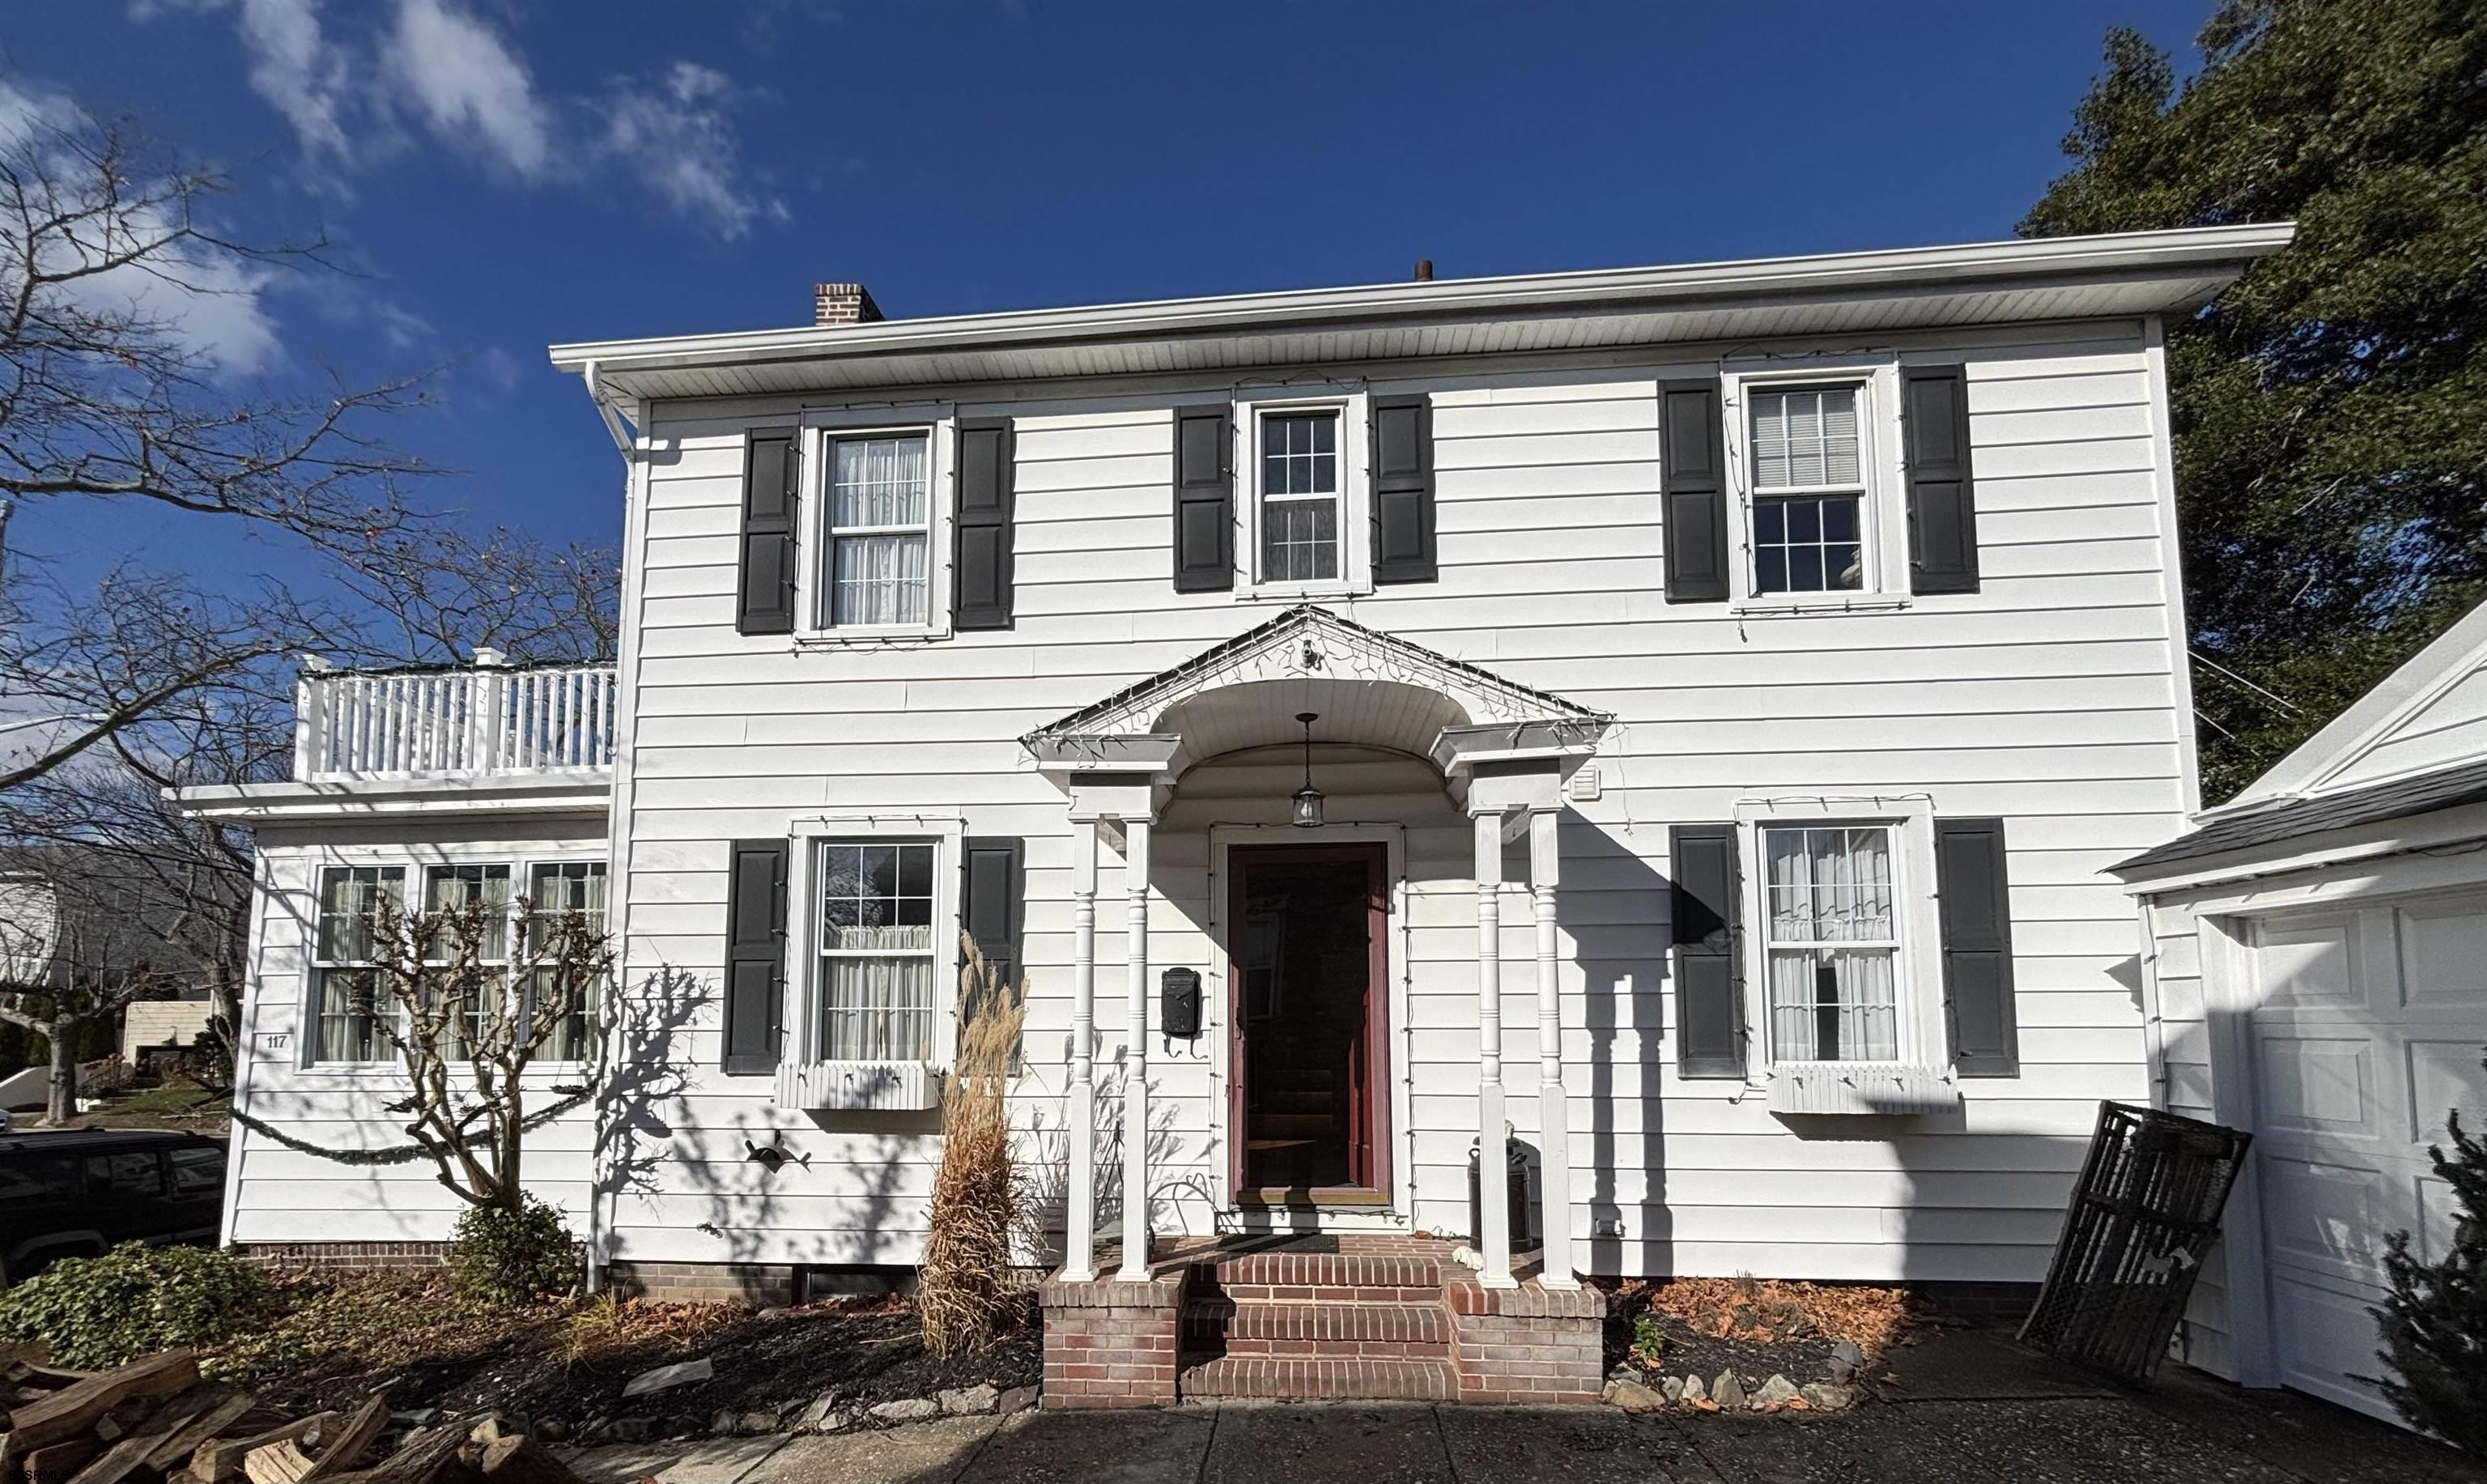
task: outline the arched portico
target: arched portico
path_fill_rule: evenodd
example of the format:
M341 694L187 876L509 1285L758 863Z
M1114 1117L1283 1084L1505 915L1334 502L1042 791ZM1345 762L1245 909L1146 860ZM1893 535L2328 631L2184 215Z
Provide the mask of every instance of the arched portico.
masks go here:
M1127 923L1123 1182L1126 1192L1148 1191L1149 903L1152 843L1183 779L1213 761L1270 754L1301 742L1306 713L1319 742L1416 760L1467 823L1476 912L1474 1000L1479 1054L1475 1127L1486 1171L1501 1169L1508 1145L1502 1016L1502 910L1507 887L1525 884L1535 935L1545 1279L1551 1287L1576 1283L1568 1222L1570 1174L1556 961L1557 823L1567 781L1594 752L1609 717L1319 609L1304 605L1021 739L1035 765L1064 788L1074 830L1073 1066L1063 1112L1068 1130L1095 1128L1096 927L1100 828L1121 835ZM1093 1140L1074 1136L1067 1169L1066 1281L1095 1279L1096 1166ZM1486 1199L1475 1237L1488 1287L1512 1284L1511 1235L1504 1204ZM1123 1201L1122 1279L1148 1273L1149 1203L1144 1194ZM1526 838L1526 882L1504 882L1504 847ZM1226 1138L1242 1140L1241 1114L1233 1114Z

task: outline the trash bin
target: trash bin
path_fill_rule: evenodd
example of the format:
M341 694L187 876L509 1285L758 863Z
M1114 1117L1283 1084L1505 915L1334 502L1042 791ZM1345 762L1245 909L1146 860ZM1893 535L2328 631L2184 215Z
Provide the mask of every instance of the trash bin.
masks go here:
M1529 1250L1542 1245L1533 1218L1535 1208L1530 1192L1530 1166L1534 1152L1519 1139L1507 1139L1506 1191L1512 1250ZM1467 1162L1467 1190L1470 1242L1482 1245L1482 1209L1480 1191L1480 1145L1472 1139Z

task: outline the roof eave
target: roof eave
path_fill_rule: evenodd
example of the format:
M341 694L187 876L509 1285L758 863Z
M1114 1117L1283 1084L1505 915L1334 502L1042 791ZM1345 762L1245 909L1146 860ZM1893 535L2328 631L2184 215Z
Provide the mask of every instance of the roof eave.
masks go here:
M2171 282L2164 312L2185 311L2203 301L2202 278L2230 279L2251 262L2288 245L2293 222L1662 266L1299 291L741 332L573 343L550 347L550 361L559 370L581 374L592 362L602 379L629 374L791 361L846 361L886 356L1210 336L1356 322L1474 321L1757 299L1868 297L1890 290L2166 278Z

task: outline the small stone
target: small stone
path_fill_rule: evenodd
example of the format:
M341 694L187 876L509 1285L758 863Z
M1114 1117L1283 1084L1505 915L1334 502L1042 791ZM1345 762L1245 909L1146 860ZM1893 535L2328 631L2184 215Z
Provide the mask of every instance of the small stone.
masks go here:
M736 1430L741 1434L755 1436L776 1432L778 1422L777 1415L773 1409L746 1411L741 1415Z
M721 1435L730 1435L738 1430L741 1414L731 1409L720 1409L713 1414L710 1423L710 1432Z
M1686 1379L1669 1376L1663 1379L1660 1386L1662 1393L1666 1401L1671 1404L1680 1402L1686 1394Z
M1834 1356L1827 1362L1826 1373L1831 1383L1845 1385L1854 1378L1856 1371L1855 1367Z
M658 1418L646 1416L625 1416L615 1418L609 1425L608 1434L614 1442L627 1443L640 1443L653 1441L657 1437Z
M1614 1381L1607 1384L1602 1394L1607 1403L1627 1413L1635 1414L1656 1410L1665 1404L1661 1394L1637 1381Z
M1854 1370L1863 1363L1863 1354L1860 1347L1852 1341L1842 1340L1833 1343L1830 1350L1831 1358Z
M1034 1385L1009 1388L1000 1392L993 1411L1000 1415L1010 1415L1036 1406L1040 1400L1041 1388Z
M1640 1374L1629 1364L1619 1364L1610 1371L1606 1378L1607 1382L1636 1382L1640 1380Z
M1688 1375L1683 1380L1682 1385L1681 1401L1687 1405L1695 1405L1708 1400L1707 1386L1697 1375Z
M1722 1409L1737 1410L1746 1406L1746 1395L1739 1378L1731 1369L1722 1372L1710 1384L1709 1394Z
M639 1374L631 1379L623 1389L622 1396L626 1399L680 1386L713 1379L713 1361L706 1356L696 1359L660 1366Z
M838 1410L830 1413L813 1427L814 1432L824 1434L832 1434L842 1432L853 1425L859 1419L860 1414L848 1410Z
M893 1423L902 1423L931 1418L941 1414L941 1404L933 1398L908 1398L880 1404L870 1409L870 1414L877 1419Z
M796 1428L799 1431L821 1431L823 1423L835 1412L837 1393L831 1390L822 1393L803 1408L796 1419Z
M553 1416L547 1416L537 1419L534 1430L534 1436L539 1442L558 1443L567 1441L570 1436L570 1429L563 1419Z
M1774 1373L1766 1380L1752 1395L1753 1404L1759 1405L1781 1406L1800 1397L1801 1393L1798 1387L1783 1375Z
M1802 1398L1814 1409L1827 1412L1845 1410L1854 1404L1854 1393L1847 1386L1816 1383L1804 1386L1802 1389Z
M998 1396L998 1389L991 1384L979 1384L972 1386L940 1390L936 1395L943 1415L980 1415L993 1412Z

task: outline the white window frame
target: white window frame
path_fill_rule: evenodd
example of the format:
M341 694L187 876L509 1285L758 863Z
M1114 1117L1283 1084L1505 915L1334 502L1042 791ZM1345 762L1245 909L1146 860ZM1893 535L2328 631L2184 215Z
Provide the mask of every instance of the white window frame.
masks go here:
M1726 364L1721 371L1721 400L1726 438L1728 487L1733 500L1734 574L1729 607L1738 612L1838 611L1905 606L1909 596L1907 510L1900 449L1898 359L1894 355ZM1798 490L1760 491L1755 487L1751 450L1751 394L1758 391L1840 385L1860 387L1858 414L1859 462L1864 484L1859 512L1860 587L1853 590L1762 593L1758 586L1755 507L1760 499L1806 493Z
M610 938L614 917L614 874L608 857L580 855L576 856L532 857L514 863L513 870L523 877L514 882L514 925L518 899L533 906L535 879L540 871L576 866L601 867L604 883L604 903L600 910L601 929ZM540 1064L566 1067L581 1066L593 1059L592 1052L605 1030L599 1012L608 1009L613 1002L615 987L609 976L602 982L589 987L586 1001L574 1013L584 1018L581 1048L591 1052L590 1057L542 1058ZM527 986L518 986L517 993L523 996L531 992Z
M796 642L803 645L840 645L896 639L947 637L951 633L952 523L954 518L957 413L950 404L863 409L816 409L805 414L801 430L796 535ZM923 435L928 441L926 622L901 625L833 625L830 619L831 499L829 445L832 440Z
M1286 601L1360 596L1372 592L1370 511L1369 394L1359 389L1293 386L1238 392L1232 406L1239 502L1236 601ZM1337 441L1340 565L1336 578L1323 581L1264 581L1261 572L1264 492L1261 455L1264 422L1271 417L1329 411L1339 418Z
M1753 1029L1757 1070L1851 1066L1945 1068L1949 1059L1942 1013L1940 921L1936 892L1932 800L1922 797L1869 796L1745 800L1736 805L1744 918L1745 1023ZM1898 941L1893 953L1894 998L1897 1008L1894 1060L1781 1060L1770 1003L1767 867L1762 839L1769 828L1839 827L1887 827L1891 836L1891 886Z
M605 927L608 935L613 929L615 878L609 855L601 851L549 852L538 845L524 850L327 851L310 859L310 906L302 947L302 986L296 1004L294 1070L307 1073L335 1072L365 1076L375 1067L404 1068L395 1050L375 1060L328 1060L318 1055L321 968L352 966L320 959L318 931L322 882L331 869L398 869L404 871L404 891L427 903L430 874L434 868L507 865L512 873L512 886L505 952L514 944L518 906L538 865L604 864L606 877ZM594 1049L606 1028L591 1019L587 1040L588 1056L565 1060L540 1055L531 1061L527 1076L571 1077L594 1060ZM609 980L601 988L609 1000L615 987Z
M796 821L789 838L789 951L794 961L784 977L790 1002L780 1008L785 1034L783 1060L802 1065L825 1064L819 1052L820 1008L826 987L823 971L818 891L821 850L832 843L933 843L933 980L931 1066L947 1070L955 1060L957 986L961 969L959 881L965 822L957 816L885 815L817 816Z
M371 860L321 859L312 864L311 908L304 946L304 992L300 1015L298 1064L305 1068L366 1068L399 1063L394 1050L376 1057L322 1057L320 1049L324 1040L324 980L330 971L369 970L374 974L373 1020L375 1041L380 1011L380 995L375 958L332 959L322 955L326 878L333 872L372 871L378 874L375 883L386 890L386 872L399 871L397 888L402 909L411 882L422 880L421 868L411 868L402 859Z

